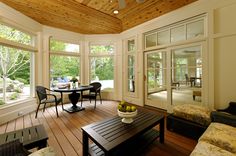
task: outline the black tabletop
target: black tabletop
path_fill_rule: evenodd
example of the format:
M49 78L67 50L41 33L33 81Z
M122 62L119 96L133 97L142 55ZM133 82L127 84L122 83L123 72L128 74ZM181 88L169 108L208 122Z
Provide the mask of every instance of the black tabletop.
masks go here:
M118 116L112 118L101 122L95 123L82 127L82 131L83 129L90 137L91 138L99 144L101 145L108 151L120 144L126 140L133 137L133 136L138 135L160 123L161 120L165 120L163 115L158 115L154 113L143 111L139 111L137 116L134 118L134 122L131 124L126 124L121 122L121 118Z
M87 86L83 85L85 86L81 86L74 88L66 88L64 89L54 88L53 91L58 92L72 92L81 91L88 90L94 87L90 85L85 85Z

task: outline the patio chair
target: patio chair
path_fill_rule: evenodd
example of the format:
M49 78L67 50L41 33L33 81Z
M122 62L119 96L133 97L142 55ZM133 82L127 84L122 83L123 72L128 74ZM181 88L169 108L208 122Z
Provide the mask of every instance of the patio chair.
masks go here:
M89 94L83 95L82 94L82 98L88 98L90 101L91 104L91 99L94 99L95 101L94 109L95 107L96 109L96 99L99 94L100 99L100 103L102 104L101 93L101 86L102 86L100 82L94 82L89 85L93 86L94 87L89 90Z
M49 89L42 86L36 86L36 91L38 96L39 102L36 112L35 118L37 118L37 114L40 106L42 104L44 104L43 111L43 112L45 111L45 107L47 103L55 103L56 110L57 116L58 118L58 113L57 106L61 101L62 107L63 109L63 103L61 98L56 97L56 95L52 94L48 94L47 91L53 91ZM50 96L53 98L48 98Z

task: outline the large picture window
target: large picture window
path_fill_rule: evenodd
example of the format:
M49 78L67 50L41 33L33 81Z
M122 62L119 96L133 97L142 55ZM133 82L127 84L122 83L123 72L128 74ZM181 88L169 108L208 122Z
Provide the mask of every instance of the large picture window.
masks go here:
M97 45L93 44L91 45L90 46L90 82L100 82L102 85L102 90L112 90L114 87L114 46L112 45Z
M50 86L51 88L58 87L62 87L69 83L72 78L77 78L79 83L80 83L80 61L79 44L74 44L61 41L54 39L50 39Z
M0 45L0 105L14 103L12 102L20 101L26 99L31 96L32 91L31 90L32 86L31 75L32 75L31 64L33 55L32 51L34 44L35 46L34 40L35 36L21 31L9 26L0 23L0 36L1 40Z

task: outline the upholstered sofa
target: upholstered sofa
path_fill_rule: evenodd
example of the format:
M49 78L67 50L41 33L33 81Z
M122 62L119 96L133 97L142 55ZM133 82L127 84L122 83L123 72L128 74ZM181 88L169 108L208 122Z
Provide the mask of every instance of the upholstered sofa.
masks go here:
M204 133L211 121L210 116L211 111L205 107L196 105L188 104L184 104L182 105L178 105L173 108L173 113L168 115L167 118L167 129L169 130L183 135L194 139L196 140Z
M191 154L191 156L235 156L236 154L236 115L228 114L230 113L212 111L214 112L211 112L211 118L212 122L200 138L199 137L198 143L194 149Z

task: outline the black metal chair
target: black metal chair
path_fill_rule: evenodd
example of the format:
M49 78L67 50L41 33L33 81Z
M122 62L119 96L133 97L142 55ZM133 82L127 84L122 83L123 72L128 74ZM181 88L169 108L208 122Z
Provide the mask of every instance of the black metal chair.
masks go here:
M94 87L89 90L89 94L83 95L82 94L82 98L88 98L90 101L91 104L91 99L94 99L95 100L95 104L94 108L96 108L96 99L99 94L101 104L102 104L101 93L101 86L102 86L100 82L94 82L89 85L93 86Z
M63 103L61 98L56 97L56 95L47 93L47 91L53 91L49 89L42 86L36 86L36 91L38 96L39 102L36 112L35 118L37 118L38 111L41 104L44 104L43 111L43 112L45 111L45 107L47 103L55 103L56 110L57 116L58 118L58 113L57 106L61 101L62 107L63 109ZM49 96L54 97L52 98L48 98Z

